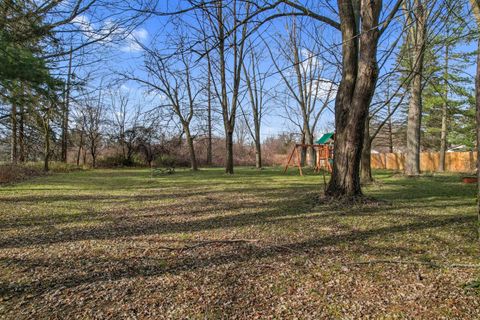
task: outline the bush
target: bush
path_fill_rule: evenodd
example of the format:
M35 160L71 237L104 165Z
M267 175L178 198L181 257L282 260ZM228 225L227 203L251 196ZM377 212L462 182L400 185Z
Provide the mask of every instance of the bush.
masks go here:
M29 162L31 163L19 164L4 164L0 165L0 184L11 183L19 182L33 177L45 175L46 173L43 168L44 164L43 162ZM82 170L83 169L75 165L61 162L49 162L49 173L66 173L78 170Z
M0 166L0 184L19 182L36 176L40 176L45 174L43 170L38 167L34 165L22 165L4 164Z
M176 164L177 166L177 162L176 158L170 155L162 155L155 161L155 165L159 167L171 168L175 168Z
M66 173L74 171L83 170L83 168L78 166L75 164L60 162L50 162L49 164L49 168L50 172L57 173ZM43 162L41 163L35 163L35 166L43 170Z
M124 159L123 155L119 154L108 156L98 159L97 164L98 167L108 168L121 167L131 167L138 166L140 165L138 159L133 158L129 160L128 159Z

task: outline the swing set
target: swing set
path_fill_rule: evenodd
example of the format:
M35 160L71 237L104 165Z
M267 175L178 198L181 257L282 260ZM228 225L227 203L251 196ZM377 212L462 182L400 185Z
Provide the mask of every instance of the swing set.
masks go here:
M301 163L301 157L299 149L302 148L312 148L315 150L316 158L314 170L315 173L323 172L327 171L331 173L333 169L332 167L333 161L333 142L335 137L334 133L327 133L317 140L315 144L295 144L291 152L284 170L284 173L286 173L290 165L297 166L301 177L303 174Z

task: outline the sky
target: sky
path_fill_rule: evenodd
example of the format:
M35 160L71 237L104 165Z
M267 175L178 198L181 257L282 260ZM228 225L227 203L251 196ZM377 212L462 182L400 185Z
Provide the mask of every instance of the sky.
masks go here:
M100 78L115 79L120 73L131 72L146 76L142 70L144 63L144 51L139 42L147 46L161 44L174 29L174 25L168 17L153 16L131 30L119 30L119 33L128 33L126 37L112 45L107 39L99 44L104 54L107 53L109 57L108 61L103 61L100 66L94 66L100 75L94 82L98 82ZM326 52L330 50L338 50L341 45L340 31L311 20L310 27L301 32L306 40L302 49L302 59L317 59L315 63L327 65L333 57ZM262 139L284 132L298 131L294 124L285 119L285 109L282 105L282 100L271 100L262 125ZM141 104L146 111L156 106L162 100L162 96L153 94L137 83L129 81L118 85L123 92L128 92L131 98L132 105ZM252 37L254 42L261 45L264 41L272 44L284 41L286 19L277 19L259 29ZM380 63L386 49L396 42L398 38L402 39L402 32L401 28L402 16L399 15L382 37L380 42L379 55ZM94 31L107 27L111 21L107 19L93 22L87 14L76 18L75 22L84 33L84 36L92 38L96 36ZM322 133L331 131L333 126L333 104L329 107L320 118L317 128L318 136ZM277 92L282 83L280 75L276 73L267 77L266 86L273 92ZM381 65L381 73L387 73L395 63L395 56L393 55ZM263 70L272 69L272 62L267 54L261 65ZM472 51L474 44L463 44L459 50ZM282 66L289 66L288 62L283 60L279 55L277 63ZM182 18L188 23L194 23L192 18L187 15ZM328 55L325 61L316 58L317 54ZM168 7L164 7L163 10L171 9L172 1L167 1ZM474 66L464 71L473 75ZM332 73L323 76L333 80ZM222 127L218 126L218 134L222 135ZM385 6L389 6L392 1L385 1ZM314 41L314 37L320 42L320 47ZM284 73L290 75L292 71L288 69ZM290 105L294 103L290 98ZM310 52L314 52L313 57ZM334 80L338 82L338 77Z

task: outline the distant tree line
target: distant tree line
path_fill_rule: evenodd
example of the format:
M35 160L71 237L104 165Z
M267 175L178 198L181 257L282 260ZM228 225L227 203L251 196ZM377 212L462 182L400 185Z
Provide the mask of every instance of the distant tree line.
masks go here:
M362 1L338 0L335 4L328 1L307 1L271 0L259 1L231 0L160 2L149 0L123 1L6 1L0 3L0 51L1 135L4 155L13 163L42 159L46 170L50 160L98 165L99 155L109 150L121 165L132 165L137 161L151 165L166 155L186 159L192 170L223 160L226 173L233 174L235 164L252 163L259 169L264 165L267 139L262 135L271 118L281 119L284 131L297 132L295 142L304 144L301 154L302 165L313 166L315 154L311 146L322 131L335 130L335 157L332 176L325 196L355 199L362 196L361 183L371 181L370 155L372 147L406 153L406 175L420 175L419 157L421 150L439 150L441 171L445 169L445 153L452 147L475 148L476 109L475 80L470 67L476 58L474 42L478 40L478 27L475 20L477 1L432 0ZM134 67L119 66L116 70L106 70L112 47L127 42L141 57ZM158 26L147 39L140 31L146 21L155 21Z

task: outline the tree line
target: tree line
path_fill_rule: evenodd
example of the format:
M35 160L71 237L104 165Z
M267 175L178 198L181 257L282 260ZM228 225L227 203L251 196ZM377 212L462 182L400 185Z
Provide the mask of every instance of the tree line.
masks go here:
M234 174L234 142L247 140L251 142L257 168L262 168L262 128L274 115L298 133L297 143L312 145L320 130L330 127L335 130L335 156L332 176L325 193L329 197L355 199L362 196L361 183L371 181L370 156L372 145L381 139L394 152L394 129L399 132L407 156L405 173L410 176L420 175L419 159L422 146L440 150L440 169L445 170L445 154L451 145L479 146L474 140L476 89L469 67L476 58L474 42L478 40L478 1L429 0L365 1L356 0L318 1L267 0L254 2L242 0L193 0L158 2L151 0L121 1L22 1L6 0L0 6L0 33L1 55L0 88L2 103L2 136L9 148L10 161L15 163L42 156L47 171L51 156L67 162L67 150L76 149L75 163L88 156L95 167L100 146L114 144L126 165L139 153L150 164L170 145L177 143L185 146L191 169L198 170L198 140L204 141L207 165L212 163L215 139L222 137L225 173ZM126 44L141 57L133 66L122 65L104 71L113 47L118 48ZM313 148L305 146L301 154L302 163L312 166L315 156Z

